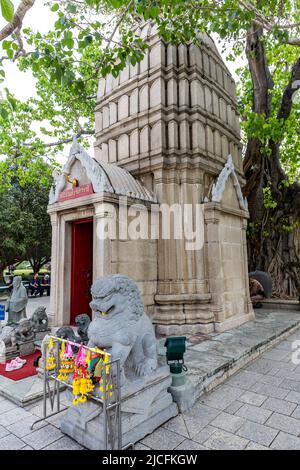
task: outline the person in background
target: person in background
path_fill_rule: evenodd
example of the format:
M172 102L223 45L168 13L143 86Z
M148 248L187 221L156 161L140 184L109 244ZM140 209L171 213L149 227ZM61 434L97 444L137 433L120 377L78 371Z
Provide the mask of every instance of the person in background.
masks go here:
M49 274L45 273L41 282L40 287L40 295L42 298L44 291L45 289L48 297L50 294L50 278Z
M263 306L261 302L260 301L264 299L265 295L263 287L259 281L253 278L249 278L249 286L251 302L252 302L254 308L260 308Z
M32 280L29 285L31 295L34 297L36 297L40 292L40 283L38 273L35 273Z

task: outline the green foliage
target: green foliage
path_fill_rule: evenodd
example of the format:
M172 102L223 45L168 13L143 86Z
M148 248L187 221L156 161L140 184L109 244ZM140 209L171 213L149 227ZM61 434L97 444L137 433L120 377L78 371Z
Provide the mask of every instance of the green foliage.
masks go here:
M22 33L26 47L26 54L18 54L18 39L14 34L2 41L3 56L0 60L0 81L5 79L5 59L13 59L22 71L31 71L36 81L37 97L29 99L26 103L18 102L7 89L0 105L0 123L2 130L0 138L0 154L23 160L25 167L30 164L32 172L26 172L27 176L37 173L34 169L42 155L54 166L56 152L63 150L64 145L48 146L47 142L62 142L76 134L94 134L94 111L99 77L111 73L115 78L129 61L134 66L143 59L147 45L135 32L143 21L150 20L156 23L160 36L173 43L193 41L201 41L201 32L217 34L221 38L224 51L230 49L227 55L230 61L242 57L245 51L245 36L256 14L252 7L246 8L237 0L118 0L59 0L49 3L48 8L57 16L53 29L45 34L27 28ZM270 154L270 141L281 142L281 161L290 178L295 179L298 175L300 148L299 116L300 104L295 104L289 119L283 122L276 118L284 89L289 80L291 69L297 58L297 48L286 45L287 37L297 35L297 27L288 30L280 28L281 23L297 23L300 19L298 1L292 0L262 0L257 8L268 21L273 21L274 25L263 37L274 82L272 93L272 112L270 116L258 115L252 111L253 90L248 67L242 67L238 72L239 77L238 92L244 142L253 137L257 137L264 147L265 154ZM1 0L1 5L8 5L10 0Z
M49 261L51 252L51 228L50 219L47 213L48 195L52 179L48 174L46 185L44 180L22 183L17 176L12 179L10 187L6 190L0 192L0 229L1 233L0 244L0 266L2 269L9 264L15 263L25 259L30 260L32 267L41 266ZM45 167L42 172L44 178L47 173Z
M264 204L265 208L274 209L277 207L277 203L273 198L270 185L267 187L263 188L263 196Z
M14 13L14 6L11 0L0 0L1 10L2 15L5 20L9 22L12 21Z

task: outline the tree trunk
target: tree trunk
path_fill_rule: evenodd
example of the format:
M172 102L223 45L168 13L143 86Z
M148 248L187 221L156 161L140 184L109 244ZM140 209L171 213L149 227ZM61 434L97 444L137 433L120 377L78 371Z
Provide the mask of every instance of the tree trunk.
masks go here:
M251 138L248 142L244 163L246 182L244 193L248 200L250 216L250 220L248 228L248 245L249 271L259 269L270 273L273 281L273 294L285 298L298 296L300 291L300 262L296 241L297 231L288 229L299 221L300 209L300 189L298 184L287 187L281 183L288 180L280 164L280 142L268 142L268 153L258 138ZM267 119L271 113L271 91L273 87L273 83L268 66L262 38L263 30L254 22L248 34L246 51L253 85L253 111L258 114L264 114ZM300 59L293 68L290 81L283 94L281 106L276 117L284 121L289 117L292 106L292 95L295 90L293 81L300 78ZM276 207L265 207L263 188L269 188Z

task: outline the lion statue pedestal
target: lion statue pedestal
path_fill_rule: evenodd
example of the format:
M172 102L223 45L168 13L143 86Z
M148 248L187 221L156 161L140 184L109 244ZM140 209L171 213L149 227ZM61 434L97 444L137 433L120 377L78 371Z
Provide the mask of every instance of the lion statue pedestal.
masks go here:
M144 312L144 306L137 286L129 277L121 275L113 275L96 280L92 287L92 298L91 307L94 312L95 316L88 329L89 346L105 349L112 355L112 360L120 358L121 380L121 399L122 445L125 446L131 442L137 442L158 427L178 413L177 406L167 388L172 384L168 366L158 364L157 353L157 343L151 321ZM104 449L103 416L101 407L90 400L90 402L70 407L61 424L61 430L81 444L90 449L97 450Z

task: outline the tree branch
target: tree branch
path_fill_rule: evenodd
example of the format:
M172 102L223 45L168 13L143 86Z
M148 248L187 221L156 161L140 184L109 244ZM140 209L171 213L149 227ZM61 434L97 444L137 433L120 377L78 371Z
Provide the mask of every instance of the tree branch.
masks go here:
M1 41L10 36L17 28L21 28L23 20L28 10L34 5L35 1L36 0L22 0L17 9L11 22L6 25L1 31L0 29L0 41Z
M276 118L287 120L290 115L292 109L293 101L293 97L295 93L300 89L300 56L295 64L294 64L289 82L285 89L283 93L281 104Z

